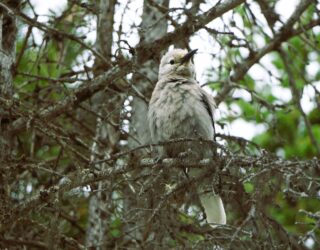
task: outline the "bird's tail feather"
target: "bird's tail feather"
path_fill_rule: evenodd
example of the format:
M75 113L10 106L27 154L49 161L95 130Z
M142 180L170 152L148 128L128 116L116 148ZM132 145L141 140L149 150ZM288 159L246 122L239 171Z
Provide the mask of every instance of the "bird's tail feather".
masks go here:
M207 219L207 221L210 225L212 223L219 224L226 224L226 215L222 200L220 196L212 193L203 193L199 195L201 203L205 211ZM215 227L215 224L210 226Z

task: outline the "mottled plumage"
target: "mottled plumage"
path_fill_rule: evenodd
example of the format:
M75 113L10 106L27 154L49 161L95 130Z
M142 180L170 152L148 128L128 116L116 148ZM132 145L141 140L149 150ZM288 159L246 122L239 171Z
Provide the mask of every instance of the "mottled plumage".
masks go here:
M195 80L195 75L194 66L191 59L196 50L190 52L180 49L176 49L166 53L161 60L159 71L159 79L154 90L149 104L148 119L152 139L154 143L163 142L177 138L213 140L214 136L214 125L213 121L214 103L212 97L202 90ZM212 147L209 145L200 141L182 142L175 144L164 145L163 149L159 152L161 158L166 157L179 157L181 153L189 152L188 156L192 155L199 159L213 156ZM202 194L202 188L198 187L199 196L207 216L208 223L219 223L224 224L226 220L223 206L220 197L212 194ZM195 176L200 173L193 172Z

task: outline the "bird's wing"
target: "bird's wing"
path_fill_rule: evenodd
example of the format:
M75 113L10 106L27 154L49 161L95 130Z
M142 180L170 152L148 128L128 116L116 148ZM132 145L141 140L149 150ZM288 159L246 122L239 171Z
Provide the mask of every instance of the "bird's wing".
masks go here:
M202 102L210 117L212 124L212 125L214 132L214 137L215 135L215 131L214 118L213 113L215 108L215 104L213 98L206 92L202 89L200 87L201 97L201 102Z

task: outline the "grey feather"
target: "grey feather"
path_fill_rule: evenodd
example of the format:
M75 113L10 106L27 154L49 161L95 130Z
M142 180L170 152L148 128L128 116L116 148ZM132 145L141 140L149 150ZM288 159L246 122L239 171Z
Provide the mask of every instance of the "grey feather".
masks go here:
M207 94L196 82L194 66L186 50L176 49L167 53L161 60L159 71L159 79L152 94L149 105L148 116L148 121L152 139L154 143L164 142L176 138L183 138L213 140L214 136L214 124L213 115L215 107L212 97ZM192 152L197 159L214 156L212 148L207 144L200 141L182 142L178 144L171 144L165 145L161 151L159 151L160 157L178 157L183 152ZM198 185L198 191L202 205L205 209L209 223L219 223L224 224L226 220L225 214L222 202L220 197L212 193L203 194L203 187ZM191 171L191 175L196 176L200 175L199 171ZM189 57L189 61L184 59Z

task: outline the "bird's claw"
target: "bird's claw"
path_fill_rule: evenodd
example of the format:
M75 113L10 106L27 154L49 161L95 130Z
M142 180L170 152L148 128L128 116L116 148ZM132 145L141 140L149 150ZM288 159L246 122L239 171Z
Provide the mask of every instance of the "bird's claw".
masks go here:
M187 151L182 152L178 154L178 158L181 159L192 157L194 154L194 153L190 148L188 149L187 150Z
M162 159L163 161L162 157L157 156L157 157L154 158L154 162L155 164L159 164L162 163Z

